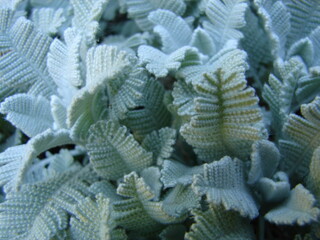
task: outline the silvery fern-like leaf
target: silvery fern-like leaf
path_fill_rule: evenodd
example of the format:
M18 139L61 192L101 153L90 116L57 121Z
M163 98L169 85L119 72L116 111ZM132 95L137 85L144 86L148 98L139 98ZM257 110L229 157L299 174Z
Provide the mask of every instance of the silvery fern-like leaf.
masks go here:
M310 69L309 68L309 73L306 75L301 77L298 81L298 87L296 90L296 97L298 102L301 103L307 103L311 101L315 96L319 95L320 89L320 67L314 67Z
M190 46L195 47L199 50L202 54L212 56L217 50L214 42L207 31L199 27L197 28L196 28L192 34L190 42Z
M287 46L289 46L300 39L305 37L309 35L320 23L320 15L319 17L320 7L318 0L286 0L285 3L291 16L290 19L290 23L291 27L288 35L288 39Z
M162 46L161 50L165 53L168 54L173 52L180 48L189 44L191 40L192 31L189 25L180 17L176 15L172 12L167 10L157 9L159 10L154 11L149 14L148 18L155 26L152 30L160 37Z
M176 161L164 160L163 165L163 167L161 171L161 180L163 183L165 188L174 187L177 185L189 185L191 184L193 180L193 176L197 174L201 174L203 171L203 166L198 166L190 167Z
M192 211L195 219L195 223L191 227L189 232L185 235L185 239L190 240L251 240L255 239L254 234L249 222L241 217L235 212L231 211L225 211L223 207L210 204L209 209L205 211L197 210Z
M150 36L149 33L137 33L127 38L123 37L125 36L119 35L111 35L106 37L104 41L107 45L115 46L122 50L124 50L135 54L136 53L132 50L135 49L141 45L143 45L147 44L147 41Z
M284 126L283 130L284 134L284 139L279 140L280 152L284 157L283 166L285 170L290 174L297 173L299 177L305 177L309 171L309 167L313 152L320 144L320 98L316 97L310 104L305 104L301 105L301 113L304 118L301 117L295 114L290 114L287 121Z
M221 0L217 1L213 0L209 0L207 3L205 12L210 21L204 22L204 28L210 33L214 40L217 48L218 49L222 48L226 41L232 39L238 40L244 36L239 30L246 25L245 18L245 13L247 6L246 0Z
M72 217L70 221L70 225L71 238L77 240L89 240L87 239L96 240L123 240L127 239L124 229L115 229L116 225L113 219L112 208L111 204L109 199L104 197L101 195L97 195L95 201L88 197L79 203L76 207L75 212L75 216Z
M302 39L301 39L291 45L287 52L287 59L289 59L292 57L296 56L300 56L305 64L307 65L305 66L311 66L313 65L314 57L314 49L312 41L307 37Z
M56 86L48 74L46 64L47 55L51 41L49 37L37 31L32 23L23 17L20 18L12 25L11 19L13 14L10 10L0 9L0 71L1 79L0 98L1 102L4 98L17 93L24 92L28 92L35 95L41 95L47 98L56 93Z
M95 43L95 36L98 31L99 27L98 22L102 15L104 8L110 0L96 0L98 1L90 0L72 0L70 1L74 11L74 16L72 19L72 24L77 30L84 38L86 40L86 44L90 46Z
M160 180L160 176L161 176L159 168L154 166L150 166L152 167L148 167L141 171L140 175L144 180L146 184L154 194L154 196L153 200L155 201L159 201L161 192L163 185L161 181Z
M23 131L27 135L30 137L33 137L43 132L48 129L53 129L53 118L50 111L50 102L45 98L41 96L35 96L27 94L16 94L12 96L7 98L0 106L0 112L3 114L7 114L6 119L12 123L16 127Z
M28 170L25 175L28 183L34 183L47 180L55 177L60 174L70 171L74 171L78 170L82 167L79 162L75 161L74 156L80 155L84 153L76 149L72 150L62 149L56 154L51 154L49 151L45 152L46 157L40 160L37 158L34 159L32 165Z
M257 8L257 12L263 21L264 29L266 31L271 42L271 53L274 58L279 57L285 58L285 52L286 48L285 48L288 35L290 31L291 24L290 23L290 13L285 5L282 1L274 0L254 0L255 7Z
M308 177L308 187L314 194L318 201L319 201L320 197L320 190L319 186L320 182L320 147L318 147L313 153L313 155L310 164L310 171Z
M74 212L74 208L75 204L85 198L89 193L87 189L89 184L97 180L96 176L86 168L76 174L70 172L56 177L45 182L41 182L33 185L29 184L24 185L19 192L12 192L6 195L6 201L0 204L0 239L6 239L37 240L49 239L68 226L68 212Z
M77 87L84 85L84 81L82 77L81 70L82 67L81 62L80 53L81 37L76 33L75 29L69 28L64 31L64 36L65 44L60 40L56 38L51 44L47 62L49 73L59 88L57 90L63 100L65 106L69 105L73 96L74 96L77 91Z
M238 42L234 40L229 40L220 51L216 53L207 61L203 64L192 64L184 65L177 73L177 77L185 79L186 82L195 84L202 78L203 74L209 72L207 71L213 72L220 68L226 69L230 70L230 66L232 66L232 70L240 73L246 70L248 66L245 61L246 57L246 53L238 48Z
M301 77L306 74L305 66L303 62L300 57L294 57L286 61L279 59L276 60L275 63L274 71L276 75L270 73L268 83L264 85L262 95L268 104L272 115L272 120L271 124L277 139L281 137L283 125L287 117L290 113L295 111L298 105L295 93L298 86L298 82Z
M71 130L71 135L74 140L79 143L83 144L87 143L88 131L91 125L100 120L107 118L108 114L108 104L109 102L104 91L104 89L99 86L93 89L83 88L77 92L70 105L67 110L67 125Z
M89 133L88 143L86 146L92 166L99 175L107 179L116 180L120 178L125 174L129 173L132 171L141 171L145 168L151 165L153 161L152 157L152 153L144 150L128 131L126 127L120 125L110 120L108 121L99 121L90 128Z
M142 30L147 31L152 29L153 25L148 19L148 17L149 13L155 10L160 9L164 9L169 10L177 15L178 15L182 16L186 9L186 5L184 1L182 0L173 1L159 0L125 0L126 4L127 4L129 17L134 19L138 25Z
M51 8L41 8L39 9L34 9L32 12L31 19L34 23L37 28L38 29L45 34L47 34L50 36L52 36L58 33L59 29L62 25L65 20L66 20L63 15L63 10L62 8L55 10Z
M65 130L61 130L56 132L50 130L46 130L46 131L36 136L29 140L27 144L20 145L9 148L7 150L0 154L0 184L3 188L6 193L13 191L17 191L24 182L29 182L25 179L28 171L34 159L41 153L45 151L60 145L69 144L73 143L69 136L69 132Z
M189 120L190 117L196 114L194 102L194 100L197 96L197 93L194 88L192 84L189 83L189 84L184 81L180 80L179 80L174 83L174 84L172 95L174 99L173 101L173 105L177 108L177 114L182 117L184 117Z
M122 120L126 118L126 113L132 109L136 108L136 101L143 98L143 90L145 87L149 77L147 73L143 68L137 67L138 68L133 68L129 75L120 80L119 78L115 78L111 80L107 88L109 96L111 95L110 104L112 107L112 112L118 119Z
M30 3L32 7L36 8L40 8L49 7L54 9L65 8L69 5L69 2L64 0L44 0L46 1L40 0L30 0Z
M130 71L133 64L135 60L133 56L124 51L120 51L116 46L98 45L100 46L90 48L87 54L86 61L87 66L86 86L92 86L99 85L103 83L109 83L110 91L109 89L110 95L115 95L115 94L121 85L124 79L117 79L117 82L114 78L120 77L124 75Z
M265 177L260 178L257 184L256 183L256 188L258 191L261 197L264 202L271 202L273 203L282 201L288 197L290 193L290 188L289 179L287 175L283 172L277 172L273 177L272 179Z
M259 213L255 202L246 185L244 177L244 169L243 162L237 158L233 160L229 157L225 157L220 160L209 164L204 164L203 170L203 174L199 174L195 176L192 185L193 188L196 193L201 196L206 194L208 203L217 204L222 204L226 210L233 210L239 212L243 216L252 219L256 217Z
M196 195L196 194L190 186L190 185L184 186L186 185L178 184L168 192L163 201L163 206L166 211L167 212L172 214L170 215L182 215L187 213L191 210L200 207L200 203L201 197Z
M273 59L272 60L271 52L270 39L266 37L266 33L264 29L262 29L260 20L252 10L248 8L246 12L245 17L246 24L241 30L244 37L240 41L241 46L246 52L248 56L248 62L250 67L249 70L249 76L253 76L255 79L258 86L261 90L263 82L262 79L263 79L260 75L264 74L266 70L267 70L265 66L271 63Z
M180 48L168 55L167 55L155 48L148 46L139 46L138 53L139 58L143 63L147 63L146 67L149 72L153 74L157 77L163 77L167 76L169 72L176 72L181 66L186 65L193 65L200 64L200 60L199 58L198 51L194 48L188 46Z
M162 85L157 81L147 78L145 84L141 90L142 97L134 99L134 106L127 110L125 118L120 122L128 127L132 131L135 138L141 140L147 135L153 131L161 128L167 126L170 122L171 118L169 112L166 107L163 101L165 91Z
M314 53L313 65L315 66L319 66L320 64L320 31L320 26L319 26L314 30L313 30L309 36L309 39L312 41Z
M173 146L175 144L176 140L176 132L174 129L168 128L161 128L160 130L151 132L151 133L146 136L143 140L141 145L144 148L148 151L153 153L153 156L154 162L161 166L164 160L169 158L173 152L174 151Z
M265 177L272 178L272 177L276 170L279 164L280 160L280 153L275 144L269 141L265 140L261 140L256 142L252 145L251 162L250 170L248 174L248 182L249 184L253 184L257 182L260 178Z
M98 181L92 184L89 189L90 193L91 193L96 196L96 195L100 194L101 195L105 198L108 198L110 202L112 202L116 200L120 200L122 199L121 196L117 195L115 186L111 183L109 181L103 180L102 181Z
M51 113L54 120L53 127L53 129L62 129L62 128L66 129L68 128L67 125L66 120L67 122L67 110L62 101L60 98L54 95L51 98L50 105L51 109Z
M231 66L223 66L214 72L205 73L199 81L194 84L198 96L194 98L195 112L190 121L182 126L180 130L181 134L191 146L195 147L195 151L201 160L206 161L211 161L216 160L226 155L242 158L246 158L250 151L251 145L254 141L265 138L266 133L262 125L262 116L257 104L259 99L254 96L255 93L253 88L247 86L244 74L244 67L241 72Z
M292 188L289 198L283 203L279 206L269 211L264 217L270 222L278 224L285 224L290 225L297 224L301 226L305 225L317 220L320 215L320 210L314 206L315 204L315 200L312 194L299 183L293 190Z
M177 215L172 216L165 211L163 206L164 202L151 201L155 196L155 194L145 182L143 178L139 177L135 172L129 174L124 176L124 181L118 186L117 193L127 199L114 202L113 206L115 213L115 219L117 224L128 230L145 234L154 232L163 228L163 224L167 224L180 222L184 220L186 216L185 215L181 216Z
M4 0L0 0L0 4L1 8L6 9L16 10L19 5L20 4L24 2L24 0L10 0L12 1Z

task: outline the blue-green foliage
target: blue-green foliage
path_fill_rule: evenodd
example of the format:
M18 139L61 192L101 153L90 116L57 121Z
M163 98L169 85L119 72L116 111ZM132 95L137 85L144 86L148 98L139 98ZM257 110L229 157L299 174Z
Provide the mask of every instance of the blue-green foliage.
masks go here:
M127 239L198 240L224 239L228 240L275 239L320 239L320 69L320 0L49 0L0 0L0 239L43 240L123 240Z

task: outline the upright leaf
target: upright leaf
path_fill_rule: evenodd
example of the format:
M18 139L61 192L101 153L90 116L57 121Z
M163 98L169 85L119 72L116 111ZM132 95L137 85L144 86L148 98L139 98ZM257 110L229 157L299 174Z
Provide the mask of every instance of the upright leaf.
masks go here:
M128 131L126 127L118 125L118 124L112 121L99 121L90 128L88 143L86 146L92 164L95 170L99 175L108 179L116 180L120 178L125 174L129 173L132 171L141 171L145 168L151 165L153 161L152 157L152 153L148 152L139 145L139 144Z
M246 86L246 81L244 76L244 72L236 68L234 69L230 66L225 66L211 73L204 74L200 80L194 84L197 95L194 99L195 113L191 118L190 122L183 125L180 131L189 144L195 147L195 151L202 160L207 161L216 160L226 155L242 158L246 158L250 151L251 144L255 141L267 137L261 122L262 118L260 110L258 107L258 98L254 96L254 89Z
M315 200L312 194L300 184L292 190L288 199L282 204L276 208L269 211L264 217L269 221L278 224L286 224L290 225L297 224L301 226L318 220L317 219L320 215L320 209L314 207Z
M204 164L204 168L203 175L199 174L194 177L192 187L198 195L206 195L208 202L216 205L221 204L228 210L233 210L239 212L243 216L252 219L259 215L257 206L246 185L244 177L244 167L242 162L238 159L233 160L229 157L225 157L220 160L209 164Z
M153 25L148 19L148 15L151 11L159 9L165 9L169 10L174 13L181 16L185 11L186 9L186 5L184 1L182 0L173 1L159 0L125 0L126 3L128 7L128 11L129 17L134 19L138 25L142 30L147 31L152 29Z
M50 111L50 102L45 98L41 96L36 97L36 96L25 94L16 94L16 95L6 98L4 102L0 105L0 112L3 114L7 114L6 119L12 123L15 126L21 130L30 137L33 137L43 132L48 129L53 129L53 119L52 115Z
M12 26L12 13L10 10L0 9L0 60L0 72L1 78L0 97L0 101L7 97L16 93L28 92L35 95L41 95L49 99L50 96L56 93L56 86L48 74L46 65L47 57L51 41L49 37L37 31L31 21L27 20L23 17L19 18ZM32 46L38 46L35 48Z
M280 151L284 158L284 169L290 174L297 173L299 177L305 177L309 171L309 167L313 152L320 144L320 98L318 97L309 104L303 104L301 107L301 113L303 117L299 116L295 114L291 114L288 119L284 126L284 139L279 140Z
M77 206L75 210L75 216L71 218L70 223L70 229L71 235L73 239L85 240L89 239L94 240L103 240L107 239L114 240L123 240L127 239L124 229L116 229L116 224L114 221L112 211L112 207L109 199L103 197L102 195L98 195L94 201L89 197L80 202Z
M114 209L116 213L115 218L118 224L128 230L144 234L149 233L153 233L163 228L165 224L175 223L183 221L186 216L178 214L172 215L168 214L164 209L163 202L152 201L156 194L148 187L143 178L139 178L135 172L132 172L124 177L124 182L119 185L117 191L120 195L126 198L126 199L114 202Z
M255 239L250 223L241 217L235 212L231 211L227 211L220 206L217 206L210 204L209 209L205 211L197 210L193 210L193 214L195 217L195 223L191 225L190 231L184 236L188 240L251 240Z
M245 26L245 11L247 7L246 0L220 0L222 1L209 0L207 3L205 12L210 21L204 23L204 28L210 33L213 38L218 49L224 45L227 40L232 39L239 39L243 37L243 34L238 30Z

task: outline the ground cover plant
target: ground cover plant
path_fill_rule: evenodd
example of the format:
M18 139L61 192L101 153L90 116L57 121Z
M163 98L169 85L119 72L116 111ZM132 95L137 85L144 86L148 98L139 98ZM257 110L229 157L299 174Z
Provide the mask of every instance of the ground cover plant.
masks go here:
M319 215L320 181L320 0L57 0L0 0L0 239L45 240L71 239L80 240L156 239L167 240L264 239L268 240L285 239L303 240L320 239Z

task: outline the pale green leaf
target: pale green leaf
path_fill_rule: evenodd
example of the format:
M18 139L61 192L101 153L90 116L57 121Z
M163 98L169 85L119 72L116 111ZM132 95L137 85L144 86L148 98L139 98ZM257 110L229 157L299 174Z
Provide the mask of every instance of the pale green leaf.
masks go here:
M4 192L17 191L26 180L26 174L31 166L34 159L41 153L52 148L66 144L71 144L73 143L69 136L69 132L66 130L62 130L55 132L50 130L46 130L46 131L30 139L27 144L20 145L9 148L4 152L0 154L0 183L4 188Z
M217 206L210 204L208 210L204 211L199 210L195 210L192 212L195 219L195 223L191 225L190 231L185 235L185 239L190 240L251 240L255 239L254 234L249 222L241 217L235 212L231 211L227 211L220 206Z
M143 147L148 151L153 153L153 158L157 165L162 165L162 164L164 160L169 158L173 152L173 145L175 144L176 140L176 132L174 129L168 128L162 128L158 131L154 131L147 135L144 139L142 143L142 147Z
M90 160L96 172L101 176L108 179L116 180L120 178L125 174L129 173L132 171L141 171L145 168L151 165L153 161L152 157L152 153L148 152L140 146L138 142L134 139L132 135L128 133L128 129L110 120L111 121L102 121L98 122L91 127L89 131L89 138L86 147L87 148Z
M198 166L190 167L176 161L172 161L166 160L163 163L163 167L161 171L161 180L163 183L165 188L173 187L180 184L183 185L189 185L192 183L193 177L194 175L199 174L203 172L203 166Z
M84 144L87 142L88 132L90 126L100 120L107 118L108 114L108 106L109 102L106 96L104 88L98 87L93 89L89 89L85 87L78 91L67 110L67 125L71 130L71 135L74 140L79 143Z
M284 58L285 54L287 38L290 31L291 24L290 23L290 14L288 10L283 1L273 0L254 0L254 3L257 9L257 12L263 22L263 27L266 32L268 37L270 40L272 48L271 49L271 53L274 58L280 57Z
M233 160L229 157L225 157L220 160L209 164L204 164L203 174L199 174L194 177L192 187L199 196L206 195L208 202L216 205L221 204L228 210L233 210L239 212L243 216L252 219L259 215L257 206L249 190L246 185L244 177L244 167L242 161L238 159Z
M291 174L295 172L301 177L303 177L307 175L309 171L309 167L313 152L320 144L320 98L318 97L309 104L305 104L301 105L301 111L302 117L295 114L291 114L288 119L284 126L283 131L285 135L285 138L280 140L279 144L281 153L284 157L284 170Z
M49 239L68 226L68 211L74 212L74 205L86 197L89 193L87 189L89 183L98 180L87 168L75 174L70 172L66 174L58 176L48 181L39 183L32 185L29 184L23 185L20 191L7 194L6 201L0 204L0 239L6 239L37 240Z
M77 30L85 38L86 42L89 46L95 44L95 36L99 30L99 26L98 22L102 16L103 10L109 1L110 0L71 0L70 2L74 10L74 16L72 19L72 24Z
M159 9L154 11L149 14L148 18L155 26L152 30L160 36L162 48L161 49L164 53L169 54L184 46L188 46L191 40L192 31L189 25L180 17L176 15L172 12L167 10Z
M264 217L270 222L278 224L285 224L290 225L297 224L301 226L318 220L317 219L320 215L320 210L314 206L315 200L312 194L299 183L291 192L289 197L284 203L277 207L269 211Z
M69 105L73 97L77 91L77 87L83 86L83 78L81 70L82 66L80 56L80 51L81 37L76 33L75 29L69 28L64 31L64 37L65 43L60 40L56 38L52 43L48 55L48 59L47 63L49 72L54 81L58 87L58 92L64 101L64 105L67 106Z
M118 224L128 230L145 234L154 232L163 228L163 224L167 224L180 222L184 220L186 216L173 216L164 211L163 202L150 201L155 197L155 195L145 182L143 178L139 177L135 172L129 174L124 176L124 181L118 187L117 191L121 196L126 197L126 199L114 202L113 206L116 214L115 219Z
M7 98L0 106L0 111L2 114L6 114L6 119L12 123L16 127L23 131L24 133L30 137L33 137L43 132L48 129L53 129L53 119L52 115L50 111L50 102L45 98L41 96L35 96L27 94L16 94L12 96Z
M243 34L238 30L245 26L245 11L247 7L247 4L245 0L220 0L222 1L209 0L207 3L205 12L210 21L204 22L204 28L210 33L214 40L217 48L218 49L222 48L225 43L230 39L235 39L237 40L243 37Z
M35 24L37 28L38 29L42 32L49 35L50 36L52 36L58 33L59 29L65 21L66 20L64 16L63 15L63 10L64 9L60 8L56 10L52 8L41 8L37 9L34 9L32 12L31 19Z
M192 65L199 64L200 62L198 51L194 48L186 46L180 48L168 55L165 54L159 50L155 48L148 46L139 46L138 53L139 59L144 63L146 63L146 67L149 72L153 74L157 77L164 77L171 73L175 73L180 68L184 65Z
M216 160L226 155L242 158L246 158L250 151L251 145L254 141L262 139L267 136L261 121L262 117L261 112L257 105L258 101L253 88L247 87L247 83L244 76L244 72L237 72L237 68L233 70L231 65L228 70L218 69L214 72L207 73L194 85L198 96L194 98L195 113L191 118L190 122L184 124L180 130L181 134L191 146L195 147L195 151L201 160L208 161Z
M251 161L251 163L250 170L248 174L248 182L249 184L253 184L257 182L260 178L264 177L271 178L275 172L279 164L280 160L280 155L279 151L275 145L275 144L269 141L265 140L255 142L252 146Z
M82 201L76 206L75 211L75 216L72 217L70 221L70 230L72 239L79 240L107 240L123 240L127 239L124 229L116 229L116 224L113 219L112 212L112 207L109 199L104 197L101 195L97 195L96 200L92 200L91 198L87 198Z
M17 93L28 92L35 95L42 95L48 99L51 95L56 93L56 86L48 74L46 63L51 40L48 36L37 31L32 22L21 16L12 26L12 13L10 10L0 9L0 73L1 77L0 98L1 102L4 98ZM35 48L32 46L38 46Z
M186 3L182 0L169 1L165 0L125 0L126 3L128 7L128 11L129 17L134 19L138 25L142 30L147 31L152 29L153 25L148 19L148 17L149 13L155 10L160 9L164 9L169 10L174 13L181 16L185 12L186 8Z
M163 87L159 82L153 79L147 78L145 84L140 91L142 96L138 98L133 98L134 106L130 107L126 113L124 119L120 122L128 127L133 133L134 137L138 140L141 140L147 135L153 131L169 125L171 118L170 114L166 107L163 100L164 98L165 91Z

